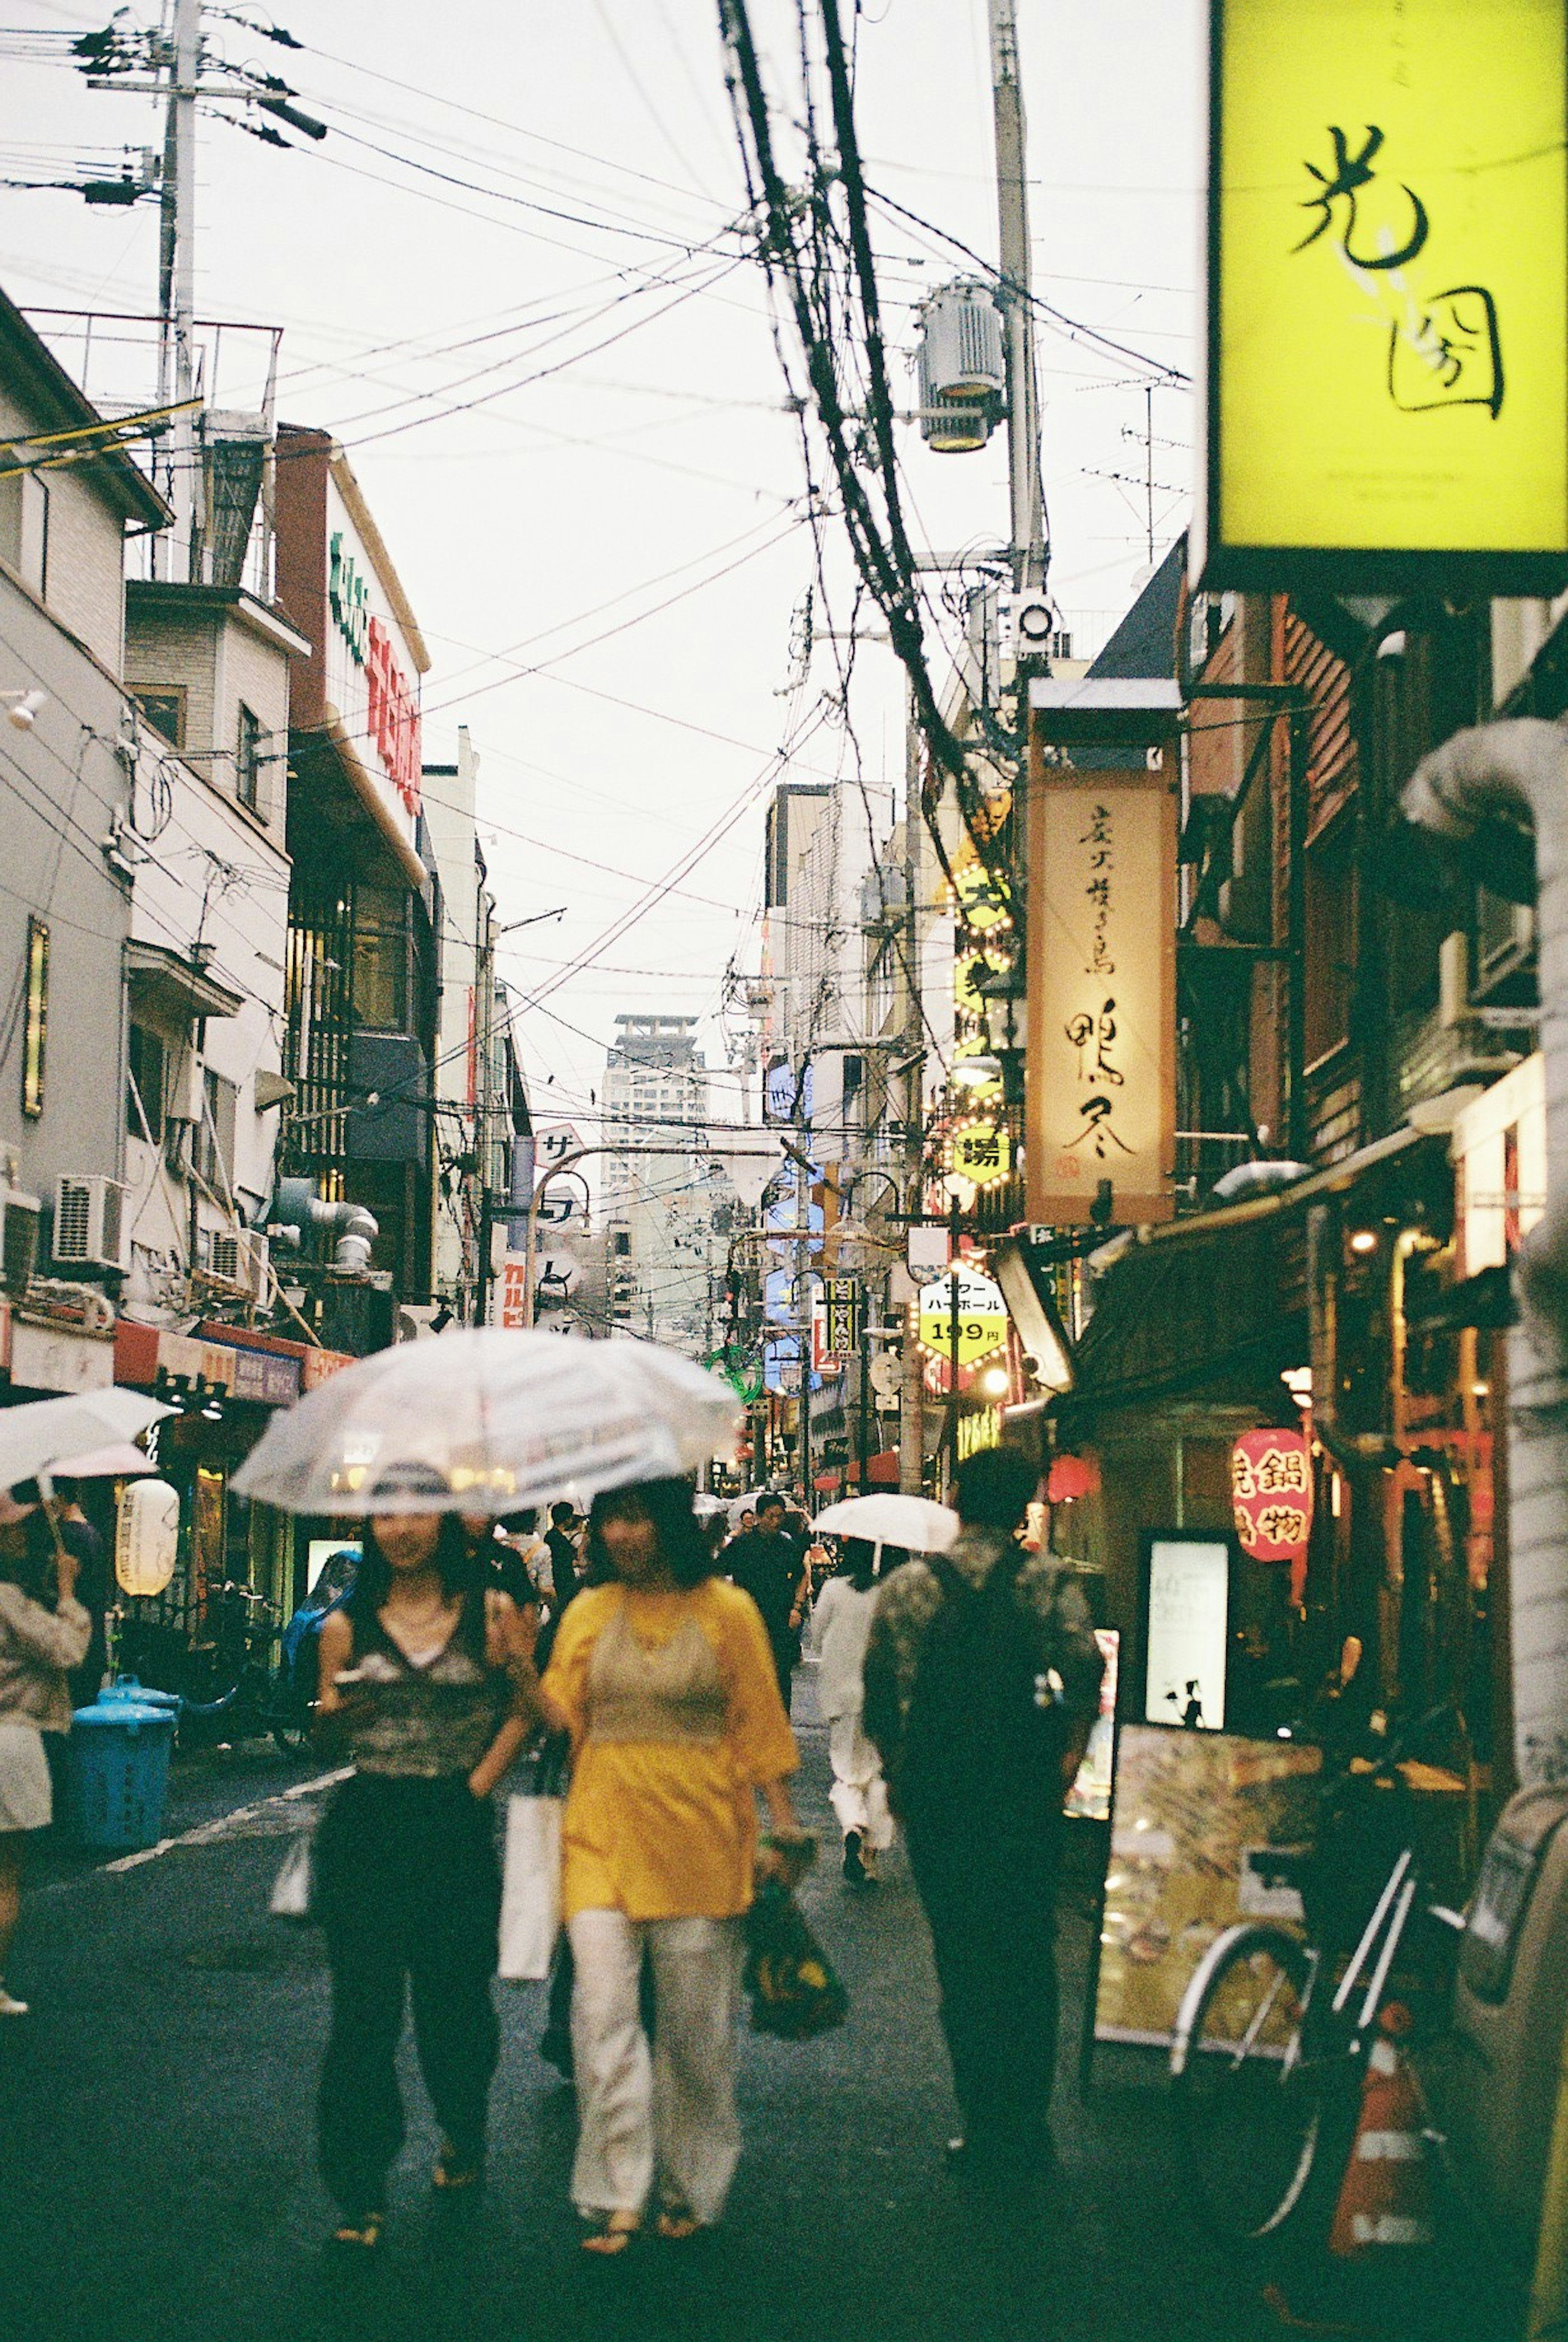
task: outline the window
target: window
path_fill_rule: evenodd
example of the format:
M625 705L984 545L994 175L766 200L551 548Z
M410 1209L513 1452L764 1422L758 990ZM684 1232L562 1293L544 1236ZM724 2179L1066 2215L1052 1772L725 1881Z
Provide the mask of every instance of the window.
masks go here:
M35 1120L43 1115L45 1099L49 957L49 928L44 921L30 915L27 926L25 1016L23 1055L23 1082L22 1108L25 1116Z
M203 1123L195 1138L193 1156L197 1174L209 1189L221 1197L232 1195L237 1086L208 1067L203 1067Z
M161 1036L150 1028L133 1021L129 1028L125 1114L126 1133L160 1146L164 1134L165 1084L165 1044Z
M1306 1056L1309 1066L1323 1058L1349 1038L1354 971L1356 926L1355 810L1353 806L1308 843L1305 866L1306 921L1305 945Z
M258 816L262 811L261 792L262 746L264 728L258 716L242 702L238 710L235 759L236 793L241 804Z
M151 728L178 752L185 746L186 696L185 687L171 686L138 686L134 687L131 695Z
M48 484L35 474L23 470L0 480L0 561L4 561L40 598L46 598L49 504Z
M353 1011L355 1024L369 1029L402 1032L408 1030L411 896L406 891L362 882L355 887L353 958Z

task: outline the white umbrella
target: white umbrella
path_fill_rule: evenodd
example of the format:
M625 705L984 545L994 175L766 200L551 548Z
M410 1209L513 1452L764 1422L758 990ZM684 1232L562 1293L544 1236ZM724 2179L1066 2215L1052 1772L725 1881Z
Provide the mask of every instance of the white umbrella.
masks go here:
M692 1472L713 1457L733 1454L744 1410L730 1385L688 1360L652 1345L485 1328L448 1333L433 1341L397 1345L347 1366L275 1419L232 1483L236 1493L297 1513L352 1516L448 1508L494 1516L568 1496L580 1501L607 1488Z
M956 1514L947 1507L923 1497L889 1491L843 1499L829 1506L816 1516L814 1527L824 1533L859 1537L873 1543L896 1546L914 1552L943 1552L952 1546L961 1526Z
M65 1480L111 1478L125 1479L155 1475L157 1468L142 1451L127 1442L114 1443L57 1462L52 1468L55 1478Z
M64 1472L63 1460L115 1443L131 1441L155 1421L175 1411L168 1405L125 1387L116 1386L0 1409L0 1488L10 1488L58 1467Z

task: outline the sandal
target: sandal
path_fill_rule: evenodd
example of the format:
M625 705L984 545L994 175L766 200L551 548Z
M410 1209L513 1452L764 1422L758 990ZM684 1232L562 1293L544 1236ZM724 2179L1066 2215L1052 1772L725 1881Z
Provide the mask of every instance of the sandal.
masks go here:
M380 2247L386 2216L383 2212L375 2211L345 2219L332 2233L330 2243L333 2248L346 2255L371 2255Z
M706 2224L701 2222L688 2206L681 2201L664 2206L658 2215L655 2232L660 2238L671 2242L686 2242L704 2232Z
M440 2193L455 2194L476 2191L484 2187L484 2152L466 2159L446 2137L443 2137L432 2176L433 2187Z
M624 2254L640 2231L641 2222L637 2214L624 2210L579 2214L582 2228L580 2249L601 2257L614 2257Z

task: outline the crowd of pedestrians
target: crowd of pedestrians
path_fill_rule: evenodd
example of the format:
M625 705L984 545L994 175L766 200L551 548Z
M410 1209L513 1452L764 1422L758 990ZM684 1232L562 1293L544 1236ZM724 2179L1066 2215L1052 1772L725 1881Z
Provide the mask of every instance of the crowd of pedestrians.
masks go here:
M410 2007L418 2066L441 2131L431 2184L453 2199L481 2187L499 2033L493 1999L502 1893L493 1798L524 1748L553 1736L569 1760L560 1868L562 1928L542 2049L574 2080L579 2124L571 2190L586 2253L618 2259L644 2231L678 2247L721 2219L741 2149L734 2070L747 1915L762 1883L796 1884L817 1850L795 1817L792 1686L809 1633L846 1882L869 1888L901 1823L933 1941L963 2135L952 2150L980 2176L1011 2180L1049 2161L1048 2107L1055 2054L1054 1902L1061 1796L1095 1709L1100 1661L1080 1593L1063 1566L1020 1543L1034 1467L1000 1452L971 1458L957 1477L962 1531L950 1555L921 1558L850 1536L833 1556L778 1493L699 1518L688 1479L650 1480L598 1496L585 1522L567 1502L497 1524L454 1511L441 1475L410 1466L377 1482L352 1589L318 1628L317 1729L348 1767L315 1833L310 1915L325 1934L332 2013L317 2099L318 2147L340 2256L374 2256L405 2127L396 2057ZM21 1844L51 1818L45 1736L70 1729L73 1673L87 1660L93 1621L74 1593L78 1565L56 1512L25 1488L0 1504L0 1979L16 1918ZM0 1983L0 2017L26 2013Z

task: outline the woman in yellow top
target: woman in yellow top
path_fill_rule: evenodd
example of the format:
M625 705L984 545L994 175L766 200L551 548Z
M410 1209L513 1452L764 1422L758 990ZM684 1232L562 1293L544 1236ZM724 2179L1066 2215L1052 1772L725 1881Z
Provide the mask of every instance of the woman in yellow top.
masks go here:
M572 2029L581 2127L572 2189L591 2252L624 2252L654 2199L660 2236L684 2239L721 2217L740 2149L734 2077L743 1923L758 1874L788 1875L804 1845L785 1777L798 1763L761 1616L750 1597L716 1576L684 1480L661 1480L608 1493L594 1501L587 1536L590 1568L608 1569L610 1580L584 1589L564 1614L539 1699L548 1722L571 1733L574 1762L564 1827L564 1907L575 1967ZM652 1971L655 2018L652 2048L639 2014L639 1982L645 1953ZM760 1789L770 1811L771 1838L759 1851L755 1793Z

